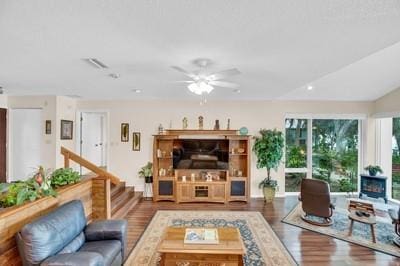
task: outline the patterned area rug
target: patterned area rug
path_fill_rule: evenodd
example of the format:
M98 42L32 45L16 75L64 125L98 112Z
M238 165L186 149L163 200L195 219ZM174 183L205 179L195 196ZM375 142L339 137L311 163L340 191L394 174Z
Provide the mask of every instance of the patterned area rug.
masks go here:
M348 236L350 222L348 218L348 213L347 209L336 206L333 216L333 225L326 227L313 225L306 222L301 219L302 212L301 203L299 203L282 221L282 222L333 237L356 244L399 257L400 255L400 248L393 243L394 231L394 226L391 224L389 219L383 215L377 217L377 223L375 227L376 243L372 242L370 226L355 222L354 223L352 236ZM315 221L319 218L315 217Z
M167 226L186 227L235 227L239 229L246 248L246 254L244 257L244 265L258 266L267 265L297 265L281 242L275 234L270 226L259 212L225 211L158 211L155 215L132 252L126 261L125 265L137 266L154 265L158 265L159 255L156 251L157 246L161 238L164 231Z

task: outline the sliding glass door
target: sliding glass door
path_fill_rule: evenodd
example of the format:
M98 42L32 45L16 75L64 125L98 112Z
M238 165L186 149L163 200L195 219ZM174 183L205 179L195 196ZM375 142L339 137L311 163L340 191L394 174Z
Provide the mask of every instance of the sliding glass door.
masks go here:
M392 131L393 135L392 140L392 198L398 200L400 200L400 119L399 117L397 118L393 118L393 127Z
M358 181L359 155L359 119L303 119L289 118L285 120L286 128L285 188L285 192L296 192L300 191L301 180L306 177L323 180L329 183L332 192L352 192L357 191Z

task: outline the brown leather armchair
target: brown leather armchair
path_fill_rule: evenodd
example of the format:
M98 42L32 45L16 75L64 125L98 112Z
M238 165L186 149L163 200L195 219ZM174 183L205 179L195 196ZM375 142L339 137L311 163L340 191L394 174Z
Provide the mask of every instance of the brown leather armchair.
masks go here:
M395 232L397 236L393 239L393 241L396 245L400 247L400 208L399 210L393 209L389 209L389 216L391 217L392 221L392 222L395 226Z
M301 193L299 199L302 203L302 208L304 212L302 219L307 222L314 225L325 226L330 226L333 222L331 218L333 212L334 206L331 202L330 193L330 188L328 183L324 181L320 180L312 179L303 179L301 185ZM323 222L319 222L318 220L309 218L310 215L319 217L323 218Z

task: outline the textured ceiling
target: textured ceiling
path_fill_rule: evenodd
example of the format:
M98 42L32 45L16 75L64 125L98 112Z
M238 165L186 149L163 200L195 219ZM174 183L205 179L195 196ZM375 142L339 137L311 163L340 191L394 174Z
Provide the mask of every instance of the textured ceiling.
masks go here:
M400 86L400 11L400 1L364 0L267 1L263 0L242 1L198 0L187 1L183 0L154 1L144 0L81 0L28 0L24 1L0 0L0 84L10 95L42 94L77 95L90 99L197 99L183 86L172 81L185 79L183 75L171 69L170 65L176 65L192 70L196 69L191 60L201 57L210 58L215 62L210 71L236 67L243 73L229 80L240 84L241 94L233 93L231 89L218 88L212 92L209 99L244 99L248 100L277 99L372 100ZM95 69L80 59L96 57L111 68L105 70ZM108 73L119 73L120 79L109 78ZM315 88L312 92L304 89L307 84L313 84ZM142 89L142 94L132 93L134 88Z

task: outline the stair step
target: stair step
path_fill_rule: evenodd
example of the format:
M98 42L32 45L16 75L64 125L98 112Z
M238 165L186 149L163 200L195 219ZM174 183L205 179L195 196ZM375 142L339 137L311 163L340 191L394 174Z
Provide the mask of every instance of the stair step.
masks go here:
M140 201L142 198L143 192L132 192L134 193L130 195L132 196L128 198L127 201L121 201L116 209L112 209L112 219L118 219L125 218L125 217L131 209L135 207Z
M111 190L111 197L112 199L118 195L119 194L123 192L124 192L126 185L127 184L123 181L122 181L117 185L112 185Z
M134 192L135 192L133 187L125 187L122 193L117 194L117 196L111 200L111 207L112 211L115 211L121 207L121 205L122 205L132 197L134 196Z

